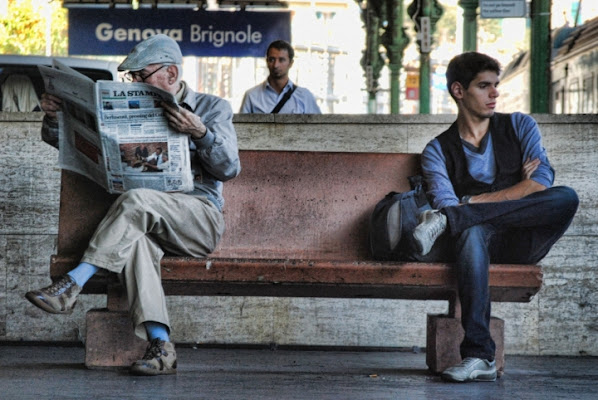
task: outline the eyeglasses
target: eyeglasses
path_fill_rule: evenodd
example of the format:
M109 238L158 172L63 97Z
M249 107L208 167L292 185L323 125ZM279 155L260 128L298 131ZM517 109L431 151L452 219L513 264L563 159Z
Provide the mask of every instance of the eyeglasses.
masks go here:
M169 65L162 65L162 66L158 68L152 72L147 75L143 76L140 71L127 72L125 75L125 79L130 82L141 80L141 82L144 82L154 74L160 70L168 66Z

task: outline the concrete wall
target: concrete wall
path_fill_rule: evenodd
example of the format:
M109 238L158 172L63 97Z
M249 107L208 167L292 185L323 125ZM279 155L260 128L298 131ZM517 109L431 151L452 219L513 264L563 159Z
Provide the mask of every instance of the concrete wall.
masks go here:
M557 174L556 183L575 187L581 199L580 209L570 229L543 261L545 284L529 304L493 304L493 314L506 320L506 350L507 354L560 355L598 354L598 281L596 270L598 259L598 153L598 116L563 116L537 115L537 119L544 134L544 143ZM86 309L105 306L105 296L82 295L73 316L50 316L32 306L22 297L27 290L48 284L49 256L55 252L58 217L59 170L56 166L58 152L40 140L39 131L41 114L20 114L0 113L0 159L2 191L0 225L0 341L84 341ZM172 339L178 342L197 343L255 344L400 347L425 346L425 314L446 312L446 302L432 301L202 297L169 297L168 301L174 330ZM390 152L421 152L425 144L453 121L454 116L376 116L336 115L306 116L238 115L235 120L241 149L271 149Z

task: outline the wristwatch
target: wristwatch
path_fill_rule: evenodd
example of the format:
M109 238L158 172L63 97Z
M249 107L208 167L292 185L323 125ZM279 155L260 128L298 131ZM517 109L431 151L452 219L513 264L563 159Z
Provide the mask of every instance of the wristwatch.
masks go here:
M462 204L469 204L471 200L472 195L465 195L461 197L460 202Z

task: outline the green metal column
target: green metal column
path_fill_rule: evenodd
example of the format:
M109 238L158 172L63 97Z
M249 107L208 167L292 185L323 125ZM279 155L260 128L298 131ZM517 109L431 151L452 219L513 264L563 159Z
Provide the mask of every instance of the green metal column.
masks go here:
M420 101L419 108L419 114L430 114L430 89L431 85L430 74L430 55L432 40L436 25L443 13L443 9L437 2L437 0L415 0L408 8L408 14L415 23L415 27L418 34L418 43L420 51L419 97Z
M550 83L551 79L549 66L551 61L550 57L551 49L550 24L550 18L551 0L532 0L531 7L531 32L530 55L530 109L532 113L549 113L550 93Z
M402 61L404 50L410 42L406 34L403 25L403 0L388 0L386 4L387 8L388 23L382 38L382 42L385 47L389 61L390 79L390 110L391 114L399 114L400 92L400 70L402 66Z
M377 103L376 96L378 89L378 80L380 76L380 72L384 65L384 61L379 51L380 40L381 18L380 19L382 0L356 0L361 9L361 17L366 29L366 46L361 61L361 65L364 70L366 81L366 89L368 93L368 114L375 114L377 110Z
M430 79L430 53L421 53L420 56L419 92L420 99L419 100L419 114L430 114L430 104L431 100L430 89L431 84Z
M477 16L478 0L459 0L459 4L463 9L463 52L477 51Z

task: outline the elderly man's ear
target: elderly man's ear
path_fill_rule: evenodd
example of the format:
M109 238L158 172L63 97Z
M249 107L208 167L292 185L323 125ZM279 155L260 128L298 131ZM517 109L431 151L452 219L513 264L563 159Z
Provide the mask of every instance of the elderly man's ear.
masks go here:
M170 84L174 84L177 80L179 72L178 67L177 69L176 65L170 65L167 67L168 79L168 83Z

